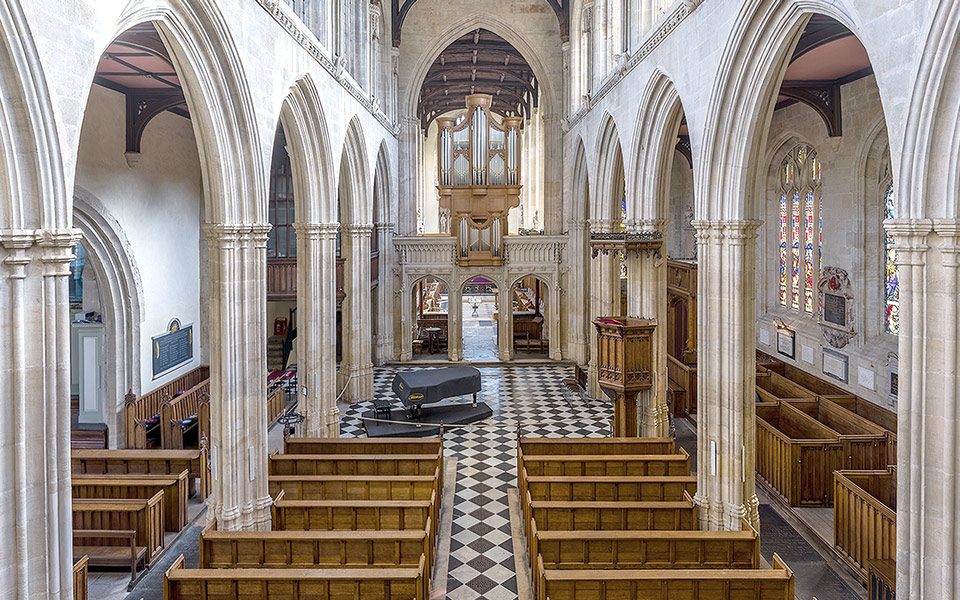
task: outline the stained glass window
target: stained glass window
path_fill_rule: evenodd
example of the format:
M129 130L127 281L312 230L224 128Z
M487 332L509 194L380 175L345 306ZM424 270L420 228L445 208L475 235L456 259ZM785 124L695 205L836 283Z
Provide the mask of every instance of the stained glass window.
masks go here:
M781 305L786 306L787 300L787 279L786 275L787 255L787 240L788 196L784 192L780 197L778 239L779 237L779 301Z
M816 292L822 254L822 223L821 167L815 149L802 145L796 147L782 160L777 231L779 249L778 262L778 302L783 306L812 314L817 301Z
M895 249L893 236L885 231L884 236L884 287L885 309L885 329L887 333L898 335L900 327L900 290L898 274L897 253ZM884 198L884 219L895 219L895 200L893 183L889 183L885 191Z

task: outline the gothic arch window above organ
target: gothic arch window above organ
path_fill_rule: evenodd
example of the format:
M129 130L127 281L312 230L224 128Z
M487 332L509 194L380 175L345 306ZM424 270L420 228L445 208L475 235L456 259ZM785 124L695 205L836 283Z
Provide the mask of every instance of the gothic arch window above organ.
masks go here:
M822 251L822 167L815 149L809 145L801 144L792 149L781 162L779 172L779 194L777 199L778 281L778 299L780 305L794 311L814 314L817 303L817 280L820 272Z
M893 236L889 232L883 231L883 288L884 332L898 336L900 327L900 286L899 282L897 252L894 246ZM895 191L890 170L889 162L886 162L882 171L880 183L881 200L883 204L882 219L896 219Z

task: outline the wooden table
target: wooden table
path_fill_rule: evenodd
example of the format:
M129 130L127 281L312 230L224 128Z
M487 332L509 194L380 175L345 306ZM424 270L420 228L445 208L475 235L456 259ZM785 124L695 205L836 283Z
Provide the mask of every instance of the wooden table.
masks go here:
M423 330L428 336L428 341L429 353L433 354L437 353L438 349L438 339L439 335L442 330L438 327L428 327Z

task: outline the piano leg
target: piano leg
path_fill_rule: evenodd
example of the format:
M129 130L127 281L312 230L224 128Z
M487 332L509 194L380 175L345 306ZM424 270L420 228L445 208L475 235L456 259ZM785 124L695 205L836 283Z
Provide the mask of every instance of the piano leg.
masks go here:
M473 393L473 401L472 406L475 407L477 406L477 393Z

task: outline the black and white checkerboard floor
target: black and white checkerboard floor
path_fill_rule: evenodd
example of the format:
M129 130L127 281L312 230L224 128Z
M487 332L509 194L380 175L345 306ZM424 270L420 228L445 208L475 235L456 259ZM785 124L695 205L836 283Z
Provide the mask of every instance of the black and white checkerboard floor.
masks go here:
M481 423L448 431L445 435L445 455L457 458L457 476L446 597L451 600L484 599L488 600L517 599L518 594L508 500L508 490L516 485L516 442L518 425L522 427L523 435L555 437L604 437L609 435L610 404L571 392L562 380L572 375L570 367L533 366L482 368L482 390L479 398L493 409L493 417ZM341 430L344 437L364 436L359 414L372 408L372 403L359 403L344 411ZM374 377L374 393L376 398L392 398L391 384L396 368L377 368Z

